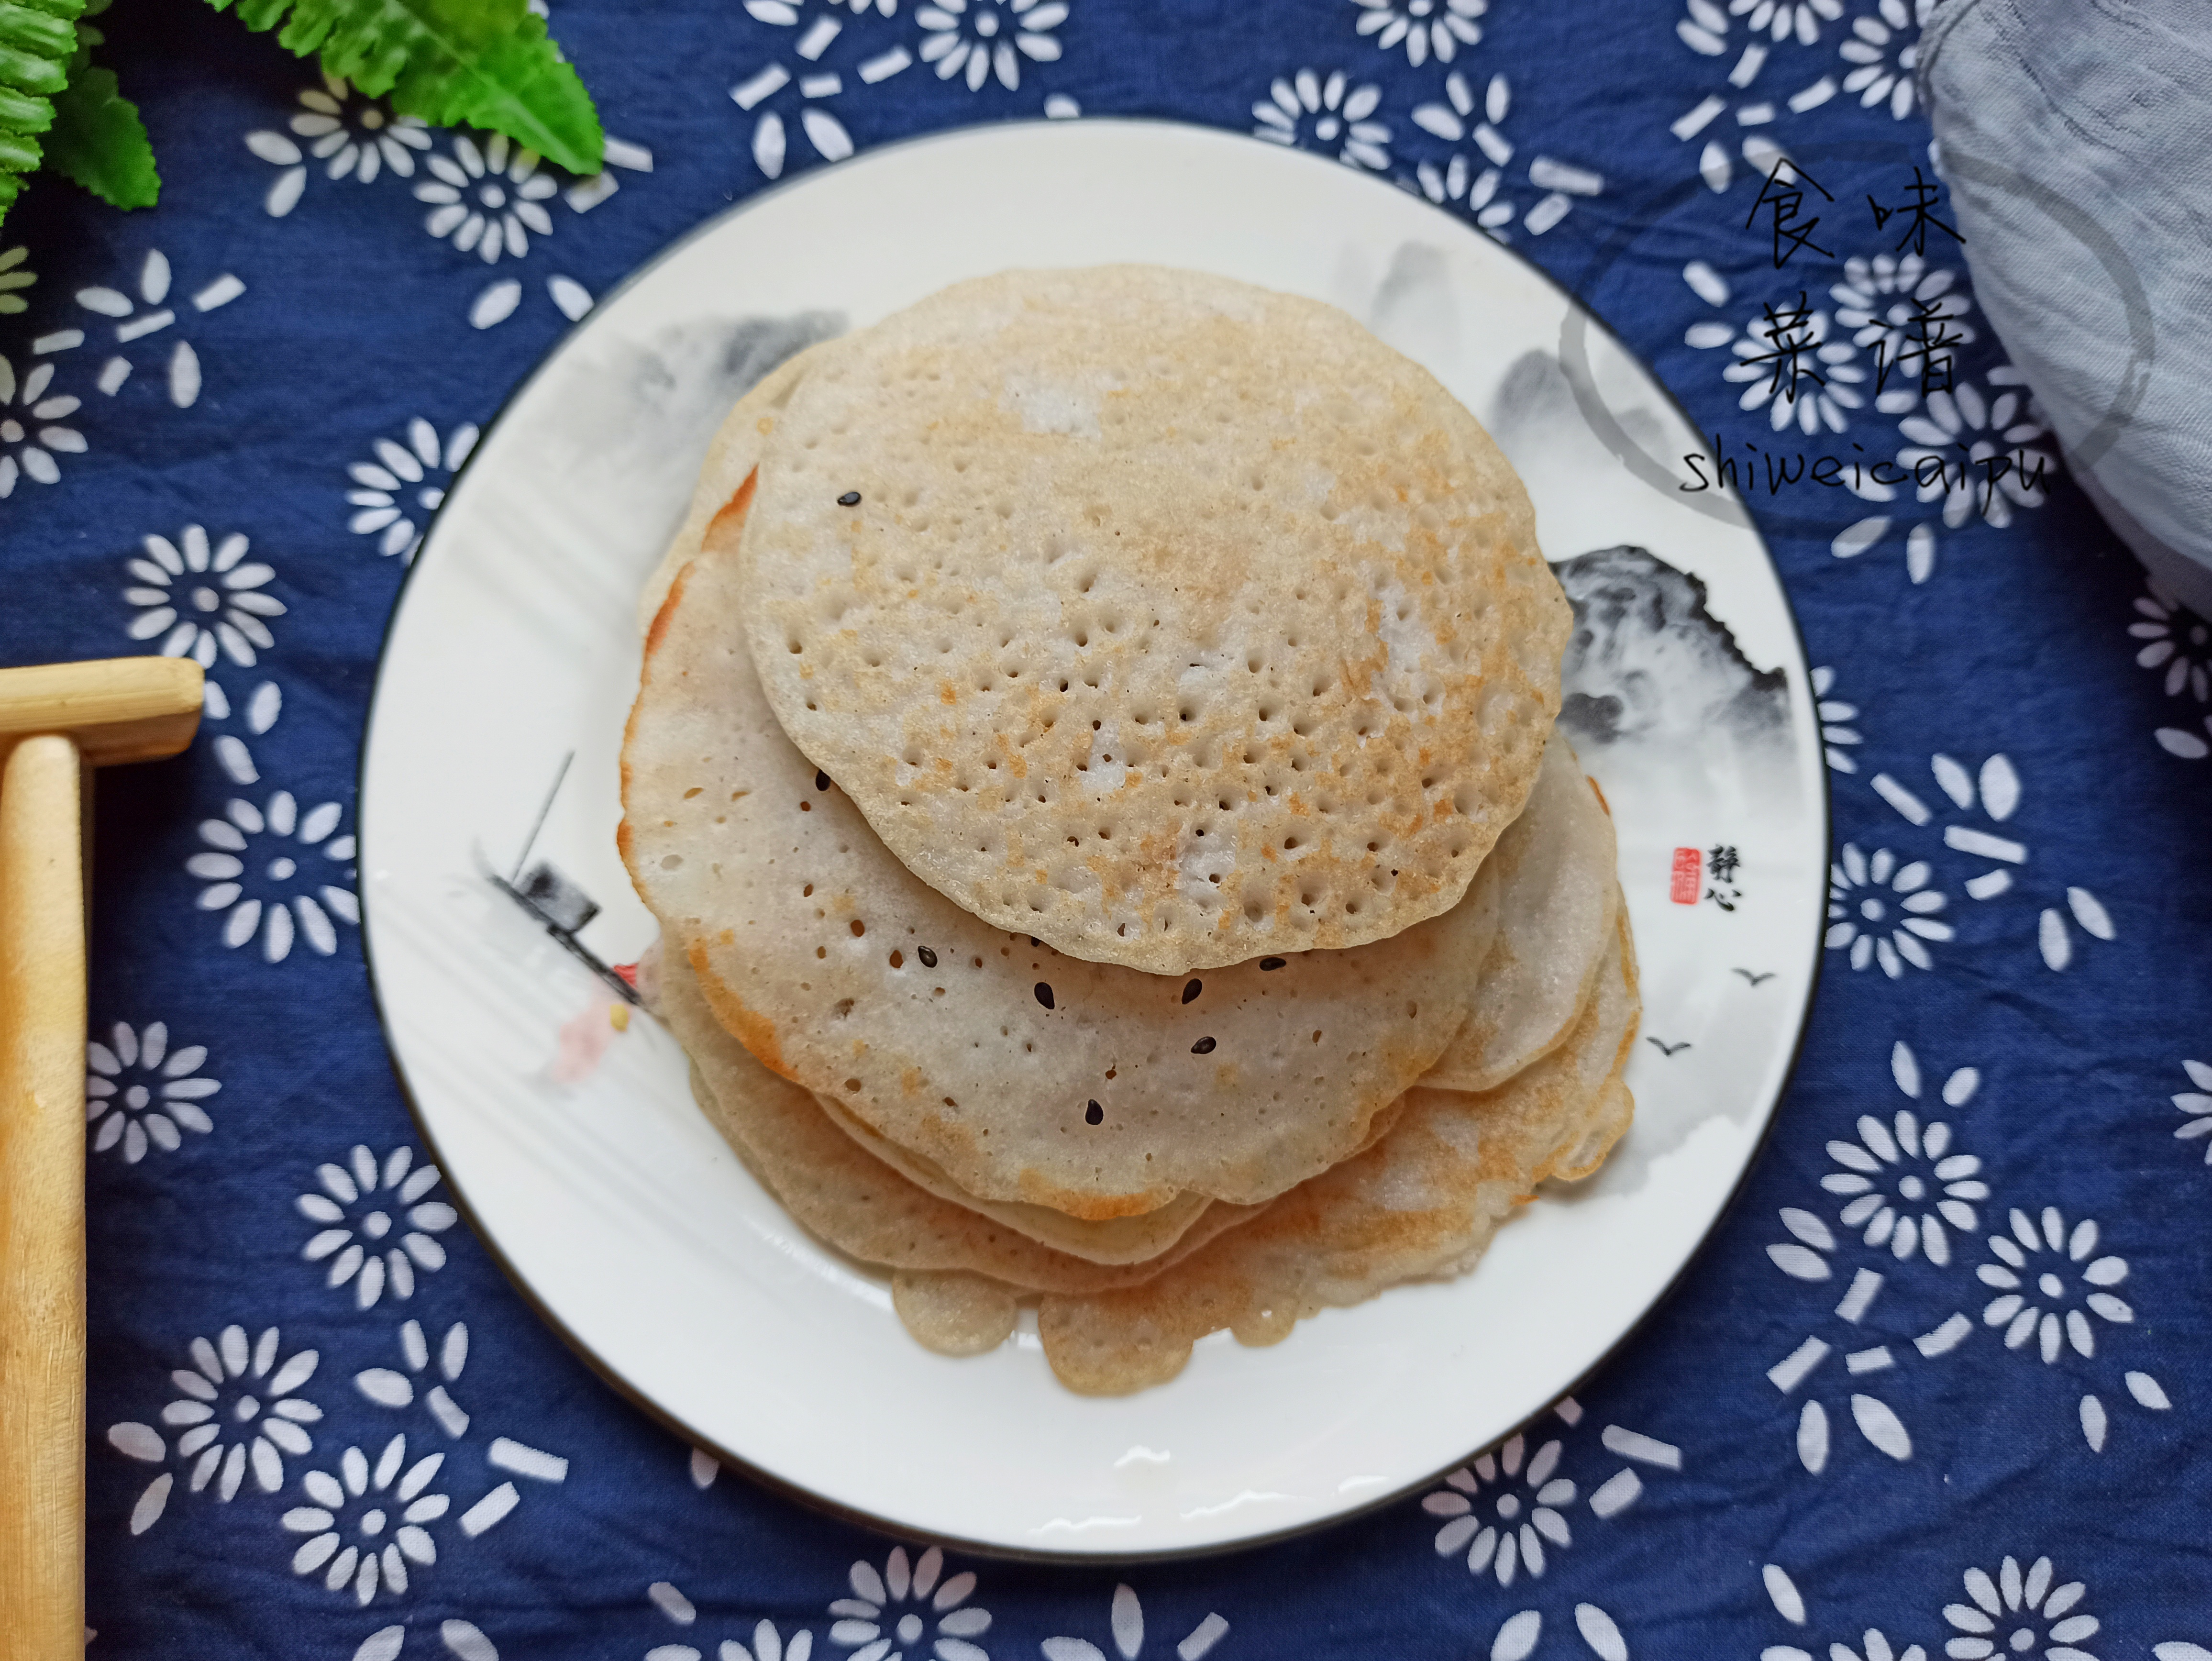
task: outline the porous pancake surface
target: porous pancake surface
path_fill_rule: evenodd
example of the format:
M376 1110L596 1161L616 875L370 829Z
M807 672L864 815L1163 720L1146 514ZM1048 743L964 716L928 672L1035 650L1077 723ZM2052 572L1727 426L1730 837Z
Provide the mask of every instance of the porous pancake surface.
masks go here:
M1620 1080L1640 1009L1632 946L1625 926L1618 929L1590 1000L1565 1043L1498 1089L1480 1094L1420 1088L1409 1092L1399 1122L1368 1151L1281 1197L1261 1216L1195 1250L1141 1285L1085 1294L1048 1295L1040 1300L1039 1327L1046 1357L1062 1381L1082 1394L1119 1394L1164 1382L1182 1369L1195 1340L1225 1326L1243 1343L1272 1344L1322 1307L1352 1305L1403 1281L1459 1275L1474 1265L1505 1217L1548 1177L1577 1178L1594 1171L1629 1125L1633 1103Z
M1266 1200L1345 1158L1362 1144L1375 1114L1425 1074L1463 1023L1496 909L1486 891L1386 940L1346 950L1272 955L1200 975L1166 977L1072 958L978 920L913 874L884 848L839 784L793 747L770 711L735 618L744 585L737 561L709 551L684 568L649 636L643 684L624 746L623 855L641 895L662 922L672 954L689 958L719 1019L763 1063L926 1160L969 1196L1048 1207L1091 1222L1151 1212L1192 1195L1245 1205Z
M1276 954L1380 941L1452 908L1528 792L1554 715L1570 610L1537 550L1526 491L1480 425L1431 377L1333 307L1190 272L1116 267L1005 275L955 286L861 333L815 350L762 453L756 498L743 541L744 622L771 706L798 749L838 782L896 860L965 911L1078 958L1178 976Z
M1211 1206L1168 1251L1146 1263L1103 1264L1054 1250L977 1211L927 1192L876 1158L832 1123L809 1093L769 1072L715 1023L688 967L672 956L662 969L661 1017L691 1060L694 1092L701 1106L753 1173L800 1225L821 1241L861 1262L897 1272L982 1277L1009 1289L1086 1292L1138 1283L1259 1212L1234 1207ZM975 1301L950 1300L976 1318ZM947 1319L946 1299L934 1306Z

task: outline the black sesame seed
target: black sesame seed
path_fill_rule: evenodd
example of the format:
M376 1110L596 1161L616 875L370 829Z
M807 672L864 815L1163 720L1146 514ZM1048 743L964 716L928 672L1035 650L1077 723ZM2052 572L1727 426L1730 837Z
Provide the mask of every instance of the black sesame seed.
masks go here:
M1085 1115L1086 1123L1095 1126L1103 1123L1103 1110L1100 1104L1095 1098L1088 1101Z
M938 961L937 955L933 948L923 946L918 949L917 954L924 966L934 968Z
M1193 1045L1191 1053L1197 1055L1205 1055L1212 1053L1216 1049L1216 1039L1211 1036L1202 1037Z
M1046 1009L1050 1010L1054 1007L1054 999L1053 990L1048 983L1040 982L1035 985L1035 995L1037 1001Z
M1280 969L1285 965L1286 959L1280 957L1270 957L1261 959L1259 966L1262 971L1269 971Z
M825 792L830 788L831 782L825 772L818 770L816 776L816 786L817 790Z
M1187 983L1182 992L1182 1001L1186 1005L1199 996L1202 989L1202 982L1197 978L1192 978Z
M837 502L839 505L848 507L858 505L861 500L860 493L856 490L849 490L838 496Z

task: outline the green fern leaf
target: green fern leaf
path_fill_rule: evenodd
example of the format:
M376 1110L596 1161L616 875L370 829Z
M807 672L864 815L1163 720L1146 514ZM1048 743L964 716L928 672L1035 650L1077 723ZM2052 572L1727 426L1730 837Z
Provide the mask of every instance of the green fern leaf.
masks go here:
M53 100L54 124L45 143L46 163L111 205L125 210L155 205L161 186L149 140L137 106L121 96L112 70L88 66L77 70L64 90Z
M83 0L0 0L0 219L3 217L42 157L39 136L49 131L54 121L53 98L64 90L76 45L75 22L83 9Z
M278 29L278 41L299 55L319 54L324 69L370 95L389 94L394 110L438 125L468 125L498 131L578 174L595 173L601 167L604 136L588 94L523 0L209 0L217 10L234 9L251 30Z

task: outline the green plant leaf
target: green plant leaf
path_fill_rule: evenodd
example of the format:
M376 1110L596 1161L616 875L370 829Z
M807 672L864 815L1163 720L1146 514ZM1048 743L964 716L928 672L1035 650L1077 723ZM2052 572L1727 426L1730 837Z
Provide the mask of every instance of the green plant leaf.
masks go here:
M468 125L498 131L578 174L595 173L601 167L604 136L590 98L573 68L562 61L541 19L528 10L524 0L209 0L217 10L234 9L248 27L258 32L277 28L279 42L299 55L319 54L323 67L368 95L389 95L394 110L437 125Z
M45 142L46 164L112 206L125 210L154 205L158 199L161 182L149 140L136 105L119 95L115 74L104 68L88 66L79 70L53 101L54 123Z
M64 90L76 46L75 21L83 10L83 0L0 0L0 219L16 199L25 179L38 166L42 155L39 136L49 131L54 122L53 98Z

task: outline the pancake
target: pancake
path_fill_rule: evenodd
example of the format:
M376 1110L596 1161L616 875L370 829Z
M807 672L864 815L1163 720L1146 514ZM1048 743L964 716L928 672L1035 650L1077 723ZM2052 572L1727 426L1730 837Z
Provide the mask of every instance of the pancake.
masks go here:
M1032 1299L1048 1362L1079 1394L1121 1394L1172 1378L1208 1332L1273 1344L1304 1318L1408 1281L1464 1274L1538 1184L1597 1170L1633 1116L1623 1076L1641 1007L1609 812L1554 727L1570 611L1536 548L1526 493L1479 424L1432 379L1333 308L1206 276L1127 267L985 278L788 360L739 401L714 437L684 520L640 599L646 664L623 745L621 855L668 948L642 980L690 1062L701 1110L797 1224L829 1249L890 1275L893 1308L915 1340L947 1356L996 1348Z
M1273 1344L1322 1308L1354 1305L1402 1281L1462 1274L1474 1265L1503 1220L1547 1178L1571 1179L1593 1172L1630 1123L1633 1102L1620 1081L1640 1011L1632 943L1622 926L1600 972L1599 989L1565 1043L1499 1088L1480 1094L1422 1088L1409 1092L1400 1123L1371 1149L1283 1196L1261 1216L1220 1238L1142 1285L1097 1293L1048 1295L1040 1301L1039 1327L1047 1359L1063 1384L1082 1394L1121 1394L1166 1381L1182 1369L1195 1340L1226 1326L1245 1344Z
M798 749L837 782L898 861L966 912L1073 958L1177 977L1277 954L1379 943L1452 909L1528 795L1554 716L1571 611L1537 548L1527 493L1482 427L1435 380L1335 308L1208 276L1134 266L1004 275L954 286L863 332L817 349L761 455L757 504L743 538L742 613L770 706Z
M1468 1021L1422 1083L1431 1086L1478 1092L1494 1088L1562 1043L1589 1001L1615 932L1620 904L1615 837L1610 815L1563 738L1554 733L1528 808L1500 840L1477 880L1497 885L1498 915L1496 935L1481 967Z
M726 552L706 552L684 568L654 623L623 754L623 854L641 895L695 970L720 1023L775 1073L823 1097L981 1200L1045 1206L1090 1222L1137 1215L1193 1195L1246 1206L1268 1199L1346 1157L1364 1141L1373 1116L1426 1074L1465 1021L1496 910L1486 887L1447 912L1365 946L1266 958L1199 977L1170 978L1068 958L969 916L898 862L845 794L791 745L769 708L734 621L743 581Z
M1473 1266L1504 1215L1546 1177L1579 1178L1594 1171L1626 1126L1633 1105L1618 1076L1632 1039L1637 996L1625 933L1607 963L1608 995L1594 1001L1572 1043L1504 1089L1480 1096L1417 1089L1380 1116L1371 1147L1267 1208L1212 1208L1173 1249L1152 1262L1117 1267L1082 1262L998 1226L990 1218L923 1191L842 1133L806 1094L765 1071L714 1021L684 967L671 959L660 977L661 1015L691 1057L699 1103L753 1172L808 1231L844 1254L894 1271L894 1306L917 1341L948 1355L981 1353L1004 1341L1024 1294L1044 1290L1040 1321L1048 1358L1066 1383L1085 1393L1121 1393L1172 1377L1198 1335L1231 1324L1246 1342L1273 1342L1324 1303L1354 1303L1394 1281L1457 1274ZM1285 1209L1294 1216L1243 1251L1231 1250L1243 1230ZM1281 1302L1285 1286L1298 1287L1304 1304ZM1133 1302L1134 1292L1158 1284L1152 1298Z
M1106 1265L1052 1249L967 1206L945 1200L916 1185L872 1155L831 1122L808 1092L767 1071L714 1019L685 965L672 955L664 959L660 980L661 1017L692 1062L694 1090L701 1107L756 1176L800 1225L828 1245L861 1262L887 1269L984 1275L1001 1287L1085 1293L1136 1284L1258 1212L1229 1206L1210 1206L1164 1254L1146 1263Z
M817 1095L815 1099L820 1110L866 1151L916 1186L940 1198L967 1208L1053 1249L1095 1262L1115 1264L1148 1262L1172 1248L1213 1203L1201 1196L1185 1193L1153 1211L1100 1221L1083 1221L1047 1207L982 1199L961 1189L939 1166L879 1135L830 1098Z

